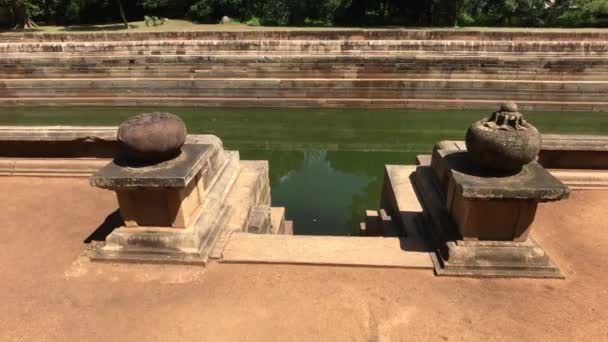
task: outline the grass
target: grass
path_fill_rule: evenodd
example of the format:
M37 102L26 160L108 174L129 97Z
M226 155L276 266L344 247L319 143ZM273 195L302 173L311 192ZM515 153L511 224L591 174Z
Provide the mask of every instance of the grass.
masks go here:
M242 23L218 24L198 24L187 20L171 19L161 26L153 27L147 27L144 21L129 22L130 30L125 29L123 23L116 23L93 25L49 26L40 26L36 29L30 29L24 30L24 32L55 33L78 33L101 32L169 32L192 31L231 31L254 30L339 30L362 29L397 29L420 30L439 30L462 31L481 31L485 32L490 31L513 32L608 32L608 28L529 28L465 27L458 28L448 27L367 27L328 27L324 26L286 27L250 26Z

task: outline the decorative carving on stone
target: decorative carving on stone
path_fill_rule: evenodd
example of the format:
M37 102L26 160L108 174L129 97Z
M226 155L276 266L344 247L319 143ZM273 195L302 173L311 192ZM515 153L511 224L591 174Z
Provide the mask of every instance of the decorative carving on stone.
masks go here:
M493 113L491 117L477 121L471 125L466 134L465 140L469 156L481 167L494 170L513 173L521 170L523 166L536 159L541 147L541 136L538 130L524 119L523 114L519 112L516 104L512 102L503 103L499 110Z
M144 113L130 118L123 122L118 129L117 138L123 148L124 157L130 160L145 162L156 163L175 158L181 153L181 148L185 143L187 132L185 124L179 117L169 113L153 112L155 113Z

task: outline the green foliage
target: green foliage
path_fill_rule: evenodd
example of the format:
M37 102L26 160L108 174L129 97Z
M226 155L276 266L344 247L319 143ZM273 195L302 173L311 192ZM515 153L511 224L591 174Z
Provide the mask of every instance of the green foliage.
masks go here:
M255 27L257 26L261 26L260 19L257 17L253 17L245 23L247 26L251 26Z
M211 16L213 12L213 0L201 0L191 6L189 12L189 16L194 20L200 22L211 22Z
M132 20L145 16L156 17L189 18L200 23L217 23L225 15L237 22L246 22L252 26L262 25L321 26L339 25L348 26L377 26L388 25L411 26L512 26L539 27L553 26L576 27L589 27L608 26L608 0L556 0L552 2L545 0L424 0L414 1L392 0L134 0L123 2L126 14ZM92 24L114 22L120 19L115 0L0 0L0 5L11 7L15 13L17 8L21 11L25 8L29 17L37 21L67 25L72 24ZM155 21L146 21L153 27Z
M165 18L160 18L156 16L144 16L144 22L147 27L151 27L152 26L154 27L159 26L164 24L167 19Z
M270 0L263 2L261 9L261 16L260 21L262 25L269 26L285 26L290 24L291 9L289 5L289 0Z
M140 0L139 4L145 9L148 10L153 10L165 8L169 6L171 1L167 0Z
M242 21L251 16L251 14L248 9L246 0L198 0L189 8L188 17L197 22L208 23L217 23L223 16L227 16L231 18L236 22Z
M548 11L545 0L465 0L464 10L473 20L473 25L500 26L541 26L545 25Z
M578 27L590 26L597 27L604 27L608 26L608 0L572 0L567 1L568 9L560 11L556 16L554 21L556 24L561 26Z

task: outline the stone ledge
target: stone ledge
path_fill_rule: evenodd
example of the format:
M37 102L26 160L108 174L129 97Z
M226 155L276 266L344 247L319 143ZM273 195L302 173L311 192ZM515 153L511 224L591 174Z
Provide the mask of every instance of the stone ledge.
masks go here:
M403 240L399 238L369 237L347 237L288 235L233 233L222 254L221 262L228 263L260 263L347 266L387 267L432 269L432 263L428 251L409 251L403 247Z
M107 164L111 159L91 159L69 158L54 158L50 159L36 158L0 158L0 176L21 176L44 177L88 177Z
M51 106L135 106L180 106L184 105L206 107L230 106L235 107L306 107L337 108L388 108L411 109L496 109L496 104L504 100L499 98L493 99L415 99L409 98L405 99L351 98L305 98L275 97L12 97L8 98L0 98L0 106L30 105ZM518 100L518 107L523 110L569 110L606 111L608 107L608 102L538 101Z
M608 170L592 170L560 169L547 169L550 173L572 189L581 190L597 190L608 189Z
M420 39L433 40L502 41L531 41L535 40L552 41L556 40L567 41L596 40L603 41L608 40L608 33L600 31L545 30L537 29L523 31L497 30L476 30L472 29L462 30L440 29L375 29L341 28L324 29L298 28L223 29L219 26L216 30L210 31L139 32L95 32L47 33L37 32L15 33L10 32L0 33L0 40L8 39L32 42L90 41L153 40L189 40L212 39L232 40L247 39L331 39L364 40L398 39L403 40Z
M109 126L0 126L0 157L9 157L17 159L28 158L49 158L53 160L79 158L96 158L111 159L117 155L119 146L116 136L117 127ZM210 145L216 150L223 151L223 143L217 136L189 134L185 143Z

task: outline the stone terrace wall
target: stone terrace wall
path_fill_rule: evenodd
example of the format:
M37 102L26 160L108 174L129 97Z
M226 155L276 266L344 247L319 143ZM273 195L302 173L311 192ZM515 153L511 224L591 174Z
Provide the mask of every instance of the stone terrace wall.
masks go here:
M285 30L277 29L267 30L263 29L253 30L217 31L159 32L138 32L126 33L122 32L62 33L28 33L20 34L22 42L64 42L117 41L146 40L284 40L455 40L478 41L603 41L608 40L608 31L542 31L536 30L513 32L515 31L476 31L393 29L341 29L331 30L297 29ZM15 37L15 33L0 34L0 42L3 36Z
M100 105L181 105L282 106L345 106L419 108L492 108L505 99L516 100L526 109L606 110L608 104L608 32L542 32L399 30L341 30L323 31L307 30L285 31L264 31L38 34L11 35L3 42L0 34L0 105L22 104L45 105L95 104Z

